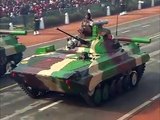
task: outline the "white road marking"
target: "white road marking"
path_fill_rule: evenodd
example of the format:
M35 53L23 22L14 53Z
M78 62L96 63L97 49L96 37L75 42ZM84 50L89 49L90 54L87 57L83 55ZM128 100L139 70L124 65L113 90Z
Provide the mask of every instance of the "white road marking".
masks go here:
M3 107L7 107L8 105L12 106L11 105L16 103L17 102L18 103L20 101L27 100L25 99L29 96L24 95L26 96L18 97L16 99L12 99L12 100L7 102L3 102L3 104L0 104L1 109ZM10 93L14 94L11 92L10 92ZM9 96L8 93L7 96Z
M150 99L153 101L159 98L160 98L160 94L157 95Z
M1 120L5 120L14 119L12 118L21 114L23 114L28 111L38 107L39 106L48 102L49 101L39 100L41 101L37 101L28 105L22 109L18 110L14 110L16 111L12 114L8 115L5 117L0 119Z
M146 106L151 103L151 101L147 101L137 107L126 114L120 118L116 120L123 120L127 119L127 118L135 113Z
M17 86L19 84L15 83L17 84L10 85L6 87L0 89L0 92L13 87Z
M131 21L126 22L119 24L119 26L130 23L139 21L151 18L158 17L159 17L159 15L152 15L154 16L150 16L138 19ZM117 26L115 25L111 26L113 27ZM158 19L159 19L160 18L158 18Z
M152 64L154 62L160 63L160 60L155 59L151 58L149 62L145 63L148 65L148 64Z
M154 59L152 57L153 61L154 61L158 63L160 63L160 60Z
M152 44L146 44L148 45L144 44L143 45L143 46L139 48L144 49L145 49L149 47L154 46L156 44L160 44L159 42L160 42L160 41L153 41L155 42L150 43Z
M157 22L155 21L159 21L159 17L158 20L157 19L147 23L143 23L130 26L129 27L119 28L118 31L120 31L133 28L137 27L141 27L143 24L145 26L147 24ZM115 32L117 31L113 31L111 32ZM109 28L110 28L110 27L109 26Z
M62 100L58 100L60 101L57 101L51 104L39 109L38 111L40 111L40 112L45 110L60 103L64 101Z
M160 54L160 50L156 50L158 51L155 51L149 54L151 58L152 57L156 55L159 54Z
M67 37L63 37L65 38L54 39L54 41L53 40L40 43L33 45L27 46L27 48L29 48L41 45L46 44L58 41L69 38Z
M148 65L154 63L152 62L156 62L152 59L150 59L149 62L145 63Z
M145 25L141 27L145 28L150 26L152 25L147 24L149 25Z
M151 38L149 39L158 38L160 37L160 32L157 33L153 36L149 37Z
M155 51L149 54L150 56L151 57L155 56L156 55L160 54L160 50L156 50L158 51ZM147 65L152 63L156 61L157 62L158 62L159 64L160 60L154 59L154 58L150 58L150 61L146 63Z
M132 30L128 30L121 32L122 33L127 33L131 31Z
M129 112L118 119L116 120L125 120L130 117L137 113L137 112L143 108L151 103L159 98L160 98L160 93L158 94L145 102L140 105L134 109Z

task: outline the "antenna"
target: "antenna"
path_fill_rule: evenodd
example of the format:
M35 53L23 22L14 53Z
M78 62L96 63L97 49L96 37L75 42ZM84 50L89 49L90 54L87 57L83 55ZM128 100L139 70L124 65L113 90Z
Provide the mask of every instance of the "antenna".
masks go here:
M116 23L116 36L118 36L118 18L119 14L117 12Z
M118 2L118 10L116 20L116 36L118 36L118 26L119 20L118 22L119 16L118 18L119 14L120 6L120 2Z

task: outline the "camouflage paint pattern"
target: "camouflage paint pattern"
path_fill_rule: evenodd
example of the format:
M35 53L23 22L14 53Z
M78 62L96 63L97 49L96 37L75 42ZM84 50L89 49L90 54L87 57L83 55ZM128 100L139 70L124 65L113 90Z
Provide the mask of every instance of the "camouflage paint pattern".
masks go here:
M68 51L59 51L48 53L49 54L34 55L31 57L23 60L20 64L14 71L20 74L24 74L24 78L28 78L27 77L28 74L33 76L33 78L31 79L26 79L30 84L32 87L32 83L37 81L34 81L34 77L35 78L47 88L52 91L54 91L65 92L67 87L65 83L65 80L72 78L74 84L75 83L80 85L78 86L84 86L90 91L94 89L98 83L109 78L128 70L133 68L146 62L149 60L149 55L145 53L140 53L140 52L134 55L134 53L133 55L134 49L129 49L131 48L126 46L124 47L125 51L123 51L125 52L119 51L115 53L111 53L97 54L93 49L91 50L87 50L92 52L90 56L92 58L87 60L79 59L77 53L73 54L71 51L71 55ZM85 49L79 48L76 50L80 53L85 51ZM73 78L71 77L77 74L78 73L77 79L76 77ZM38 87L35 82L35 87ZM72 89L72 86L70 86L70 89Z
M77 94L94 90L97 85L101 82L119 74L124 73L142 64L147 62L150 58L148 54L144 52L141 52L139 46L135 44L133 39L126 39L131 41L128 45L122 45L122 47L116 48L113 47L114 43L114 39L110 40L106 40L98 33L94 33L94 39L90 37L90 43L91 41L90 47L79 46L74 49L68 50L63 49L45 53L34 55L21 61L18 67L13 70L16 75L15 80L19 83L24 83L34 88L44 89L54 91L65 93L73 93ZM85 53L89 56L86 58L81 57ZM139 41L136 38L136 42L143 42L139 37ZM116 38L119 40L124 40L127 38ZM93 27L97 29L99 27ZM99 21L98 25L101 24ZM95 29L94 31L98 32ZM68 84L68 80L70 81Z

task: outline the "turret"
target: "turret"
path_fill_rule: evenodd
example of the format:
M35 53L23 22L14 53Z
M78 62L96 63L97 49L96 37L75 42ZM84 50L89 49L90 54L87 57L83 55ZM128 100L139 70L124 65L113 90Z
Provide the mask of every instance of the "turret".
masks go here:
M95 38L98 36L99 32L103 31L102 28L103 30L103 25L106 24L108 24L108 21L95 21L94 23L93 21L92 33L92 37Z
M27 33L28 32L23 30L21 31L16 31L4 30L0 30L0 34L4 34L15 35L26 35Z

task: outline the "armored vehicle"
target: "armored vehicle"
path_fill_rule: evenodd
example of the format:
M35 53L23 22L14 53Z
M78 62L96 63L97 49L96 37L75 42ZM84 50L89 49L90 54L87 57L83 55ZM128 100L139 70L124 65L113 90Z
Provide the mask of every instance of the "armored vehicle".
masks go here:
M129 90L137 86L142 76L145 69L145 64L150 58L148 54L144 52L140 51L140 46L136 43L151 43L150 39L144 38L119 38L121 37L113 38L110 30L102 27L108 21L99 21L93 23L91 31L93 33L89 36L85 36L81 37L83 35L73 36L58 28L56 29L70 36L67 40L68 42L66 48L58 50L55 50L54 45L45 46L37 49L34 55L22 60L18 66L12 71L12 76L15 80L26 93L28 95L33 98L39 98L44 95L46 91L52 91L60 93L68 94L76 94L81 95L88 104L93 105L99 105L108 99L109 97L114 95L114 93L120 92L125 90ZM123 40L123 44L119 42Z
M8 74L21 60L23 55L22 56L24 49L25 51L26 47L20 43L19 44L17 39L19 39L14 35L26 35L27 32L25 31L14 31L4 30L0 30L0 76L4 75L7 71Z

